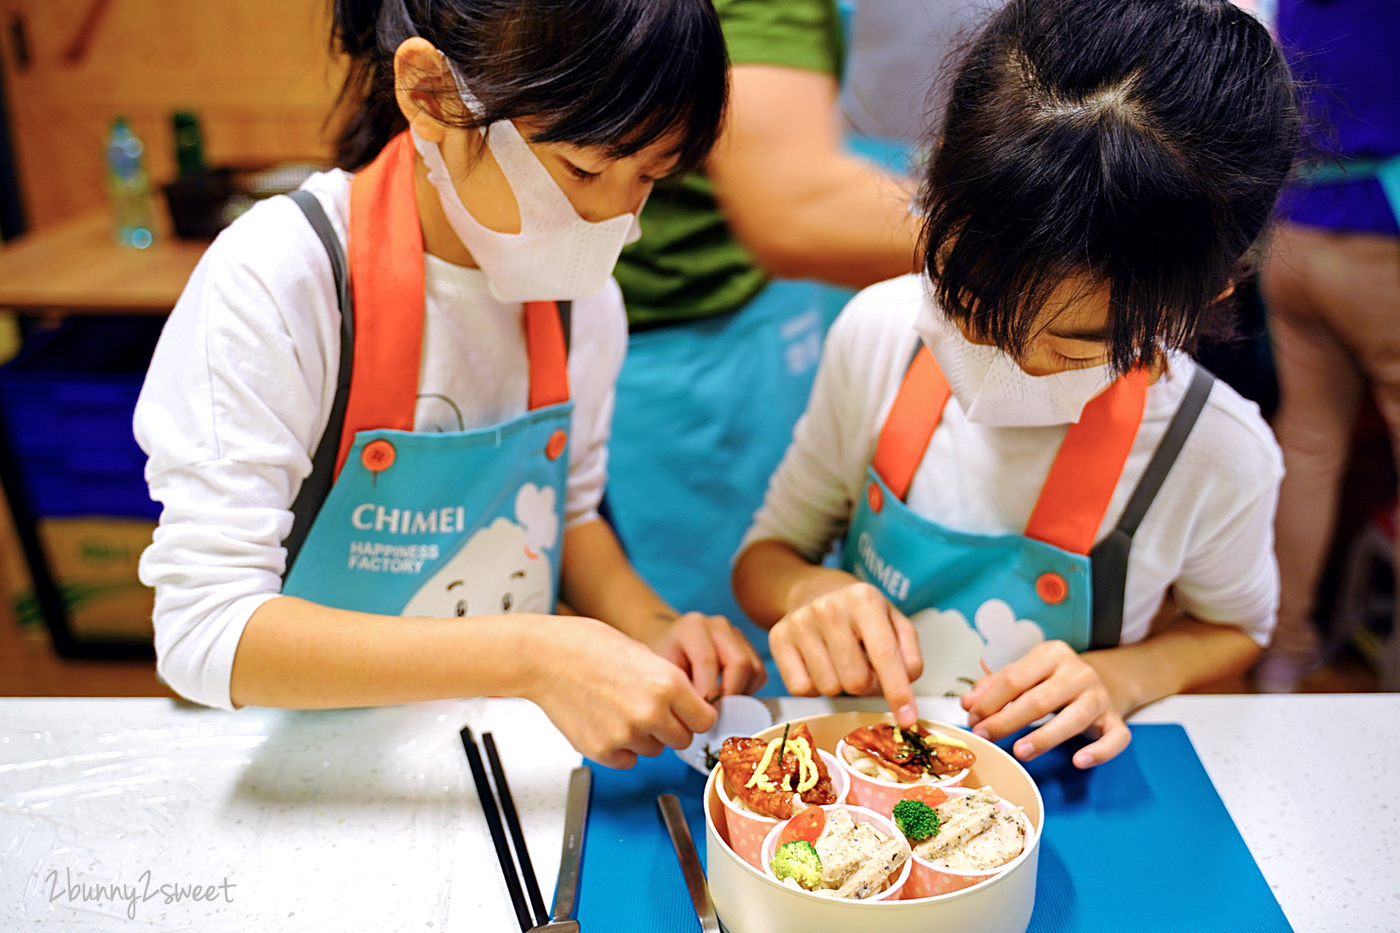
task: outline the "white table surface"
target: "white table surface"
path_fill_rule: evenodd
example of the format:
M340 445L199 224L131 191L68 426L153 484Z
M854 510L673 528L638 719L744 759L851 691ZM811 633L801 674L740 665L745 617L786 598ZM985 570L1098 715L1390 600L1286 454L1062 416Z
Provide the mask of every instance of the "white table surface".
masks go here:
M160 699L0 699L0 931L127 930L434 931L511 930L515 922L457 734L461 725L494 732L547 901L557 872L566 780L578 758L535 706L514 700L466 700L375 710L304 713L257 709L231 713L180 706ZM1134 721L1182 723L1252 853L1296 931L1400 932L1400 695L1174 697L1139 713ZM778 714L790 718L868 704L864 701L781 700ZM955 701L930 699L920 705L926 718L964 723ZM191 885L207 900L187 900Z

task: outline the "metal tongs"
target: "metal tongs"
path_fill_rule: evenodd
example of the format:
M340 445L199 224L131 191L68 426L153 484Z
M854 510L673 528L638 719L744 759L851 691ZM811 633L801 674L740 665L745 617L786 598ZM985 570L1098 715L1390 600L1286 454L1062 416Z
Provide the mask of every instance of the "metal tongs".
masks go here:
M671 792L657 797L657 805L670 835L689 894L703 933L720 933L723 929L718 921L713 904L709 896L706 880L696 849L677 796Z
M563 846L552 911L547 911L527 849L517 813L492 735L484 732L482 738L495 782L496 794L487 779L480 752L469 727L463 727L461 737L501 868L522 932L549 931L553 933L577 933L581 928L575 914L591 785L591 770L585 765L574 769L571 773L567 798ZM514 862L501 824L503 812L516 853ZM517 876L515 861L520 862Z

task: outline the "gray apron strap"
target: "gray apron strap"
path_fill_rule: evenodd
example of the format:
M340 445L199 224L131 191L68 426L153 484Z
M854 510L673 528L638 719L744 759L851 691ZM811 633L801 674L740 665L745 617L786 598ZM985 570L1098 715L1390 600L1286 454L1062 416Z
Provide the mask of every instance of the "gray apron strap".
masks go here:
M348 400L353 366L354 331L353 304L347 265L340 240L316 197L308 191L298 190L287 195L299 206L324 246L332 268L341 318L341 338L339 368L336 391L328 423L313 456L311 472L304 481L292 506L294 521L284 545L287 555L283 578L284 582L332 486Z
M1192 382L1139 482L1133 492L1115 528L1095 546L1091 554L1092 601L1092 631L1090 649L1099 649L1117 646L1121 638L1127 570L1132 538L1170 471L1209 397L1216 377L1198 364Z

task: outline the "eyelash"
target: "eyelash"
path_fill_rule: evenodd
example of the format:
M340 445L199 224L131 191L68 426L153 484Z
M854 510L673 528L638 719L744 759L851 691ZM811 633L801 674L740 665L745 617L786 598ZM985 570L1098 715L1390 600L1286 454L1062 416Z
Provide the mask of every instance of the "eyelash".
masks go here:
M1094 359L1090 359L1067 356L1057 351L1052 348L1048 348L1050 353L1056 362L1073 366L1087 368L1096 364Z
M600 173L589 172L575 165L570 164L569 168L572 174L581 181L587 182L599 177Z

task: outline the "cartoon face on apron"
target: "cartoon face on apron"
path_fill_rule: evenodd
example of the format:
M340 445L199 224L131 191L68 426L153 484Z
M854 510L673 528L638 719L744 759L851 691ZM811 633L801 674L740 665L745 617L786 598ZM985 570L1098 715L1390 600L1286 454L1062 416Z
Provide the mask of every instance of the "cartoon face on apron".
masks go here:
M353 365L339 438L328 431L321 444L338 444L334 482L295 555L282 592L329 606L382 614L441 617L516 612L553 613L558 589L570 418L566 340L558 306L552 302L527 303L523 316L530 370L529 410L519 418L481 429L441 433L413 432L424 316L423 248L413 188L413 144L406 133L389 143L376 161L353 178L350 215L350 280L353 291Z
M875 586L916 625L926 667L914 690L923 695L962 695L982 673L979 658L995 669L1017 659L1043 640L1062 639L1081 652L1090 647L1094 628L1090 550L1142 420L1148 379L1141 369L1121 377L1087 404L1079 422L1069 428L1023 534L983 535L953 530L913 513L903 501L952 392L928 349L921 347L910 367L880 435L868 474L866 493L855 512L844 552L844 569Z

